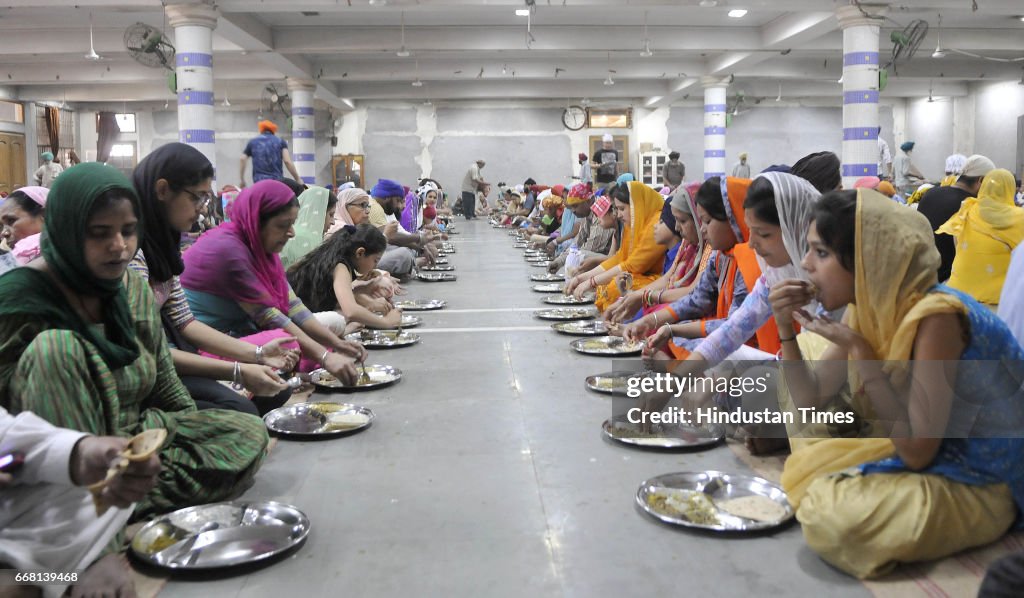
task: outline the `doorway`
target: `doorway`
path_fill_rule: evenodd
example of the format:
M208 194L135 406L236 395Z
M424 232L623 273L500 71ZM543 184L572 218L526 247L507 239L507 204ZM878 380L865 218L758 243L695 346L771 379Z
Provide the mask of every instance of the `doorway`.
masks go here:
M364 155L346 154L333 156L332 161L333 182L335 190L345 183L352 182L358 188L364 188L364 183L367 179L364 167Z
M23 134L11 133L0 133L0 192L9 193L18 188L26 186L26 169L25 138Z

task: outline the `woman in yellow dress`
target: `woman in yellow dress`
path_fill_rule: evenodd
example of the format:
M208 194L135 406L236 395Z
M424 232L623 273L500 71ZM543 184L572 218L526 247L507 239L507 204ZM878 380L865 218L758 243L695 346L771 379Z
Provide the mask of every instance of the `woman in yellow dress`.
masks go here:
M783 347L783 373L795 407L823 409L847 384L853 393L849 410L859 416L861 438L827 438L795 447L781 477L809 546L832 565L860 578L883 576L900 563L932 560L996 540L1017 523L1024 498L1024 409L1016 364L1024 362L1024 351L996 315L966 294L937 283L939 258L927 218L872 191L864 189L828 193L819 201L807 236L810 248L801 264L812 284L792 278L773 286L770 297ZM830 342L818 360L807 361L794 337L793 322ZM813 296L829 311L847 306L842 323L807 314L802 308Z
M657 243L654 237L654 226L660 218L666 200L655 190L640 182L634 181L614 186L609 193L618 216L624 226L618 251L594 269L573 278L566 286L565 292L579 297L591 290L597 290L596 306L603 312L621 296L614 279L621 273L629 273L632 278L631 289L641 289L661 276L667 248Z
M947 285L967 293L993 309L997 308L1013 250L1024 238L1024 209L1016 206L1014 200L1016 183L1013 174L1004 169L995 169L984 176L977 198L969 198L962 203L961 209L939 228L937 232L952 235L956 238L956 253Z

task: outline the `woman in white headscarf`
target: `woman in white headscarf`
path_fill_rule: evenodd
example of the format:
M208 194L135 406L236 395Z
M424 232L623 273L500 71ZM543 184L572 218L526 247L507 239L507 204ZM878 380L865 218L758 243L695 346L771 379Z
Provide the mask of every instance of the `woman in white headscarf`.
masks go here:
M699 372L716 365L742 348L747 340L773 316L768 298L770 287L778 281L794 278L809 281L805 273L798 265L807 250L806 234L811 218L813 206L820 194L808 181L787 173L770 172L759 175L750 186L744 204L746 222L751 231L749 244L756 252L763 273L739 309L730 315L727 321L699 343L687 359L687 371ZM647 340L651 347L661 346L672 337L671 327L666 324ZM774 357L763 352L752 353L753 349L746 349L741 359Z

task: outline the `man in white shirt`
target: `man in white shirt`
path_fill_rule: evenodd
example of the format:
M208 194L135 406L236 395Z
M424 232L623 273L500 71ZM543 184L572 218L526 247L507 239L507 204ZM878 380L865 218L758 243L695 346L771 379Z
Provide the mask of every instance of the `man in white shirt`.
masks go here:
M463 213L467 220L472 220L475 216L477 196L477 192L481 190L486 183L480 172L485 165L485 160L477 160L469 169L466 174L461 188Z
M33 177L36 185L49 188L57 177L64 169L60 164L53 162L54 156L51 152L47 151L41 154L41 158L43 163L35 172Z
M74 584L86 594L123 595L133 590L130 572L122 556L108 550L108 545L124 527L132 511L133 503L143 498L155 485L161 466L157 454L143 462L134 462L107 484L100 494L101 501L114 507L98 517L92 497L86 486L105 479L109 465L127 447L128 439L116 437L98 437L71 430L58 428L29 412L12 415L0 406L0 458L9 455L23 456L23 465L17 470L0 474L0 562L2 566L20 570L38 569L71 572L84 569ZM60 596L68 585L44 585L44 596Z
M885 140L881 135L881 127L879 127L877 136L879 156L877 167L877 176L881 179L892 181L893 162L892 155L889 146Z
M751 173L749 164L747 162L748 155L746 151L739 154L739 161L734 166L732 170L732 176L736 178L744 178L749 179Z

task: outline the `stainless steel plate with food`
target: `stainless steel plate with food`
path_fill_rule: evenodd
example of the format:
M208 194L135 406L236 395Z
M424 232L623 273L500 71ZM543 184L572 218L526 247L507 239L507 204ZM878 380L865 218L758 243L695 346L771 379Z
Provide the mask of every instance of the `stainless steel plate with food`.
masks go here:
M423 320L419 317L414 315L408 314L403 314L401 320L401 328L410 328L418 326L422 324Z
M586 377L585 383L587 388L595 392L620 396L626 396L627 390L628 379L639 374L637 372L613 371Z
M543 284L534 285L532 288L533 291L540 293L561 293L564 289L564 285L558 282Z
M424 265L418 269L422 272L450 272L455 270L455 266L446 264L444 265Z
M642 342L629 342L620 337L608 336L586 339L581 339L570 342L570 346L578 352L590 355L611 356L617 356L636 355L640 354L644 346Z
M445 265L449 264L449 260L445 257L440 257L436 259L435 258L434 264L437 265Z
M549 261L548 256L539 254L537 255L529 255L524 258L527 263L536 263L540 262Z
M430 299L411 299L409 300L400 300L395 302L394 306L405 311L429 311L442 309L446 306L446 302L442 300Z
M785 492L778 486L760 477L711 471L669 473L644 481L638 489L635 500L640 508L654 518L669 524L721 532L760 532L781 526L792 520L794 513Z
M135 556L148 564L175 570L206 570L248 565L274 557L299 545L305 540L311 528L309 518L293 505L269 502L229 502L215 503L181 509L159 517L142 527L133 537L131 549Z
M367 408L349 404L323 401L292 404L270 411L263 418L269 430L283 437L325 437L345 435L368 427L374 419L374 413Z
M534 274L530 276L530 280L537 282L546 282L563 281L566 279L563 275L551 273L547 273L543 274Z
M544 303L555 305L586 305L593 304L596 299L596 295L587 295L578 299L572 295L567 295L561 294L559 295L551 295L544 298Z
M417 279L427 282L433 282L454 281L458 278L453 272L421 272L417 272Z
M543 261L535 262L530 262L531 267L546 268L550 265L551 262L548 259Z
M582 320L594 318L597 314L596 310L587 308L573 307L564 307L562 308L554 308L535 311L534 316L540 319L547 320L563 321Z
M565 322L552 325L552 329L560 333L575 336L598 336L607 335L609 331L607 323L603 321L598 321L585 321Z
M373 390L394 384L401 379L402 373L400 369L387 365L367 364L362 367L357 367L358 376L356 385L346 385L322 368L309 372L310 380L318 389L329 392L341 391L345 392ZM366 377L361 376L365 366Z
M361 331L353 333L346 336L346 340L362 343L367 349L387 349L408 346L419 342L420 338L418 335L407 332L403 330L378 330L364 329Z
M643 432L640 425L623 420L605 420L602 426L603 435L612 441L636 447L666 449L693 449L714 447L726 437L724 427L715 425L699 426L663 424L651 424L650 432Z

